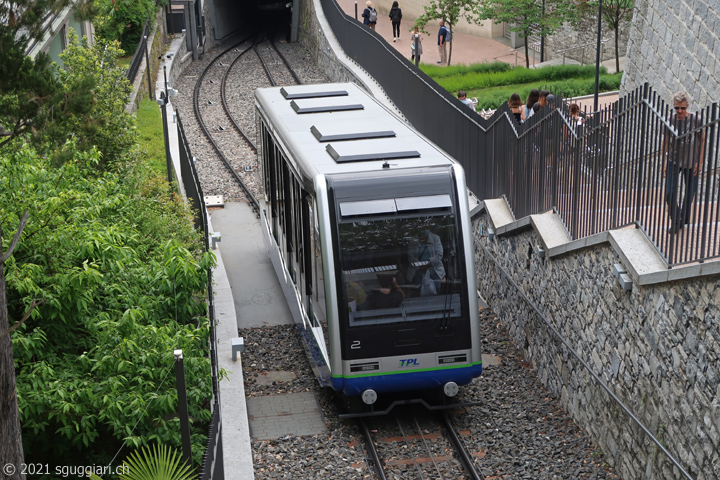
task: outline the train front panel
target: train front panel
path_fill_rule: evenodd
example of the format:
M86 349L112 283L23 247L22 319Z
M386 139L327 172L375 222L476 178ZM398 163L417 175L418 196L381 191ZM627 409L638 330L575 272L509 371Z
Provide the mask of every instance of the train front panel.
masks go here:
M337 337L341 362L333 371L331 379L333 388L349 396L356 396L369 389L379 393L440 388L449 383L464 385L480 374L482 369L477 328L477 307L473 263L463 235L467 229L467 202L464 189L458 189L458 183L465 184L453 167L398 170L394 174L337 176L329 181L331 211L329 215L334 221L332 235L335 264L335 291L337 295Z

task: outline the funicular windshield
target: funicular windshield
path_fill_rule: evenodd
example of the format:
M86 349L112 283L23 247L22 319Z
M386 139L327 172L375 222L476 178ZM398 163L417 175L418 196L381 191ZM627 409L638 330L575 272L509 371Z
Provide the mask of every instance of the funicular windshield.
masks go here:
M344 220L339 226L340 248L344 300L347 304L348 323L350 327L430 320L441 320L445 321L462 316L463 300L461 272L459 265L456 217L448 210L434 214L423 213L405 216L394 214Z

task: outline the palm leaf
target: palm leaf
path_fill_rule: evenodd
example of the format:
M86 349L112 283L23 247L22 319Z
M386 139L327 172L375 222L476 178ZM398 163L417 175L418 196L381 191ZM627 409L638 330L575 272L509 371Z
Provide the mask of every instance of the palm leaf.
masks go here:
M142 447L143 448L134 452L124 461L127 473L124 473L120 476L121 480L194 480L196 477L191 467L187 465L180 454L175 450L167 446L154 444L156 445Z

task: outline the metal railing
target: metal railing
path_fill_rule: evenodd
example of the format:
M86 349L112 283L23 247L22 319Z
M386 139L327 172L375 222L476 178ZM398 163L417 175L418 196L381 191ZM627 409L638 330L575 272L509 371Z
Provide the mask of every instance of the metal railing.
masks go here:
M200 480L224 479L222 455L221 426L221 410L219 384L219 364L217 355L217 340L212 269L208 269L207 299L209 327L209 357L211 361L212 415L208 436L208 443L203 458L203 462L200 472ZM202 188L194 164L194 160L178 112L176 121L177 125L181 175L186 195L194 214L194 227L203 232L206 252L210 249L209 226Z
M696 114L698 125L694 133L679 132L669 123L671 111L646 84L611 106L587 116L583 126L573 121L559 97L554 109L544 108L523 125L517 124L506 103L487 119L474 113L385 42L383 38L343 12L335 0L321 0L324 12L336 38L346 53L380 83L388 96L415 128L457 160L465 169L468 186L481 200L506 195L517 218L550 210L555 207L574 239L633 224L643 229L670 266L720 257L718 193L718 115L716 103ZM675 146L699 132L705 142L697 190L683 228L677 232L667 231L673 227L671 201L684 198L684 181L666 197L667 179L663 176L662 143L668 137Z
M137 73L144 58L147 45L147 36L148 38L151 24L151 15L146 20L140 40L135 52L132 57L130 63L126 72L126 76L131 84L133 84L137 75Z

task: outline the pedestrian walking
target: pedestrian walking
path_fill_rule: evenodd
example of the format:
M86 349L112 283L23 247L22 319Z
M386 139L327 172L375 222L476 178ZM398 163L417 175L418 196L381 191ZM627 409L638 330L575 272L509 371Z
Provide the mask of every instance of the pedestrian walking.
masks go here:
M700 126L699 118L688 111L689 104L687 93L678 91L673 97L673 101L675 113L671 115L670 123L674 130L667 131L662 144L662 151L666 158L663 175L666 179L665 199L669 209L671 224L668 230L671 234L679 232L690 219L692 205L698 186L698 175L702 169L705 145L705 133L701 131L690 133ZM680 179L684 181L684 197L680 198Z
M475 106L471 100L467 98L467 92L463 90L459 90L457 94L458 98L462 103L466 105L474 111L475 111Z
M524 108L525 120L528 120L534 113L533 107L535 103L539 100L540 93L538 89L532 89L529 94Z
M444 20L440 20L439 23L440 28L438 32L438 48L440 56L440 61L436 62L439 64L447 64L447 44L446 40L448 33L448 31L444 24Z
M393 42L394 42L400 39L400 25L402 17L402 10L399 8L398 1L394 1L392 5L391 9L389 13L389 17L391 20L393 32Z
M522 124L526 119L524 106L521 98L518 93L513 93L509 99L508 104L513 115L518 123L518 124Z
M369 0L366 3L366 7L362 13L363 21L364 25L368 26L370 29L375 30L377 21L377 12L374 7L373 9L372 2Z

